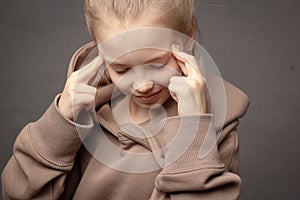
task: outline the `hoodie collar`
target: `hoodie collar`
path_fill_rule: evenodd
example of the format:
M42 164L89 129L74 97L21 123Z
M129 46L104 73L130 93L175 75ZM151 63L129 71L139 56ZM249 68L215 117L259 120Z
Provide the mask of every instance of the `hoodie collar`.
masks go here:
M131 140L144 146L150 150L151 150L151 148L147 138L143 137L144 133L142 129L137 129L138 126L142 127L149 123L150 119L142 123L137 125L137 126L130 123L123 124L121 129L120 127L115 120L113 114L110 101L111 99L108 100L108 101L101 105L99 109L97 111L97 118L100 125L101 125L117 138L121 137L119 136L124 136ZM163 106L168 117L175 116L177 115L177 103L170 97ZM105 96L112 95L112 91L108 95L108 90L104 87L99 89L98 90L98 94L101 95L105 92ZM133 134L129 133L129 131L134 129L134 132L137 132L135 137ZM112 85L108 87L113 87ZM126 131L124 130L128 130L128 132Z

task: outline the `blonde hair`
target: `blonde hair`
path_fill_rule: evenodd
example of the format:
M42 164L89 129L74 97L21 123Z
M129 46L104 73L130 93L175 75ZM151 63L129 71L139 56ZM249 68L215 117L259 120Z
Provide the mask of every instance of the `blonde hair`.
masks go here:
M88 29L92 36L94 36L94 28L96 23L103 23L106 19L110 19L112 15L117 18L121 24L127 23L127 20L136 20L140 16L146 13L152 13L152 21L162 23L177 31L179 31L186 34L190 34L193 29L193 12L195 4L195 0L85 0L84 7L87 25Z

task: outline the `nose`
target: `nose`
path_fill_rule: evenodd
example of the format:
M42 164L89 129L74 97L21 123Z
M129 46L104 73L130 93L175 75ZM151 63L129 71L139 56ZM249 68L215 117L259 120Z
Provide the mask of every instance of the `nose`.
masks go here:
M141 93L145 93L153 88L154 84L152 81L149 81L141 83L137 82L133 83L133 87L134 89L135 90Z

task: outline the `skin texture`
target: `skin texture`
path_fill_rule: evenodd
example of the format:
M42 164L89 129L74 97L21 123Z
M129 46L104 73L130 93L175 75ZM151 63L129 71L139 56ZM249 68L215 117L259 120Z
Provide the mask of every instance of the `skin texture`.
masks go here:
M122 92L130 96L129 107L132 120L137 123L149 119L149 110L152 105L157 104L161 105L171 96L178 104L178 114L181 116L201 114L206 113L206 105L205 98L207 93L205 80L198 68L195 58L191 55L180 51L176 44L172 44L172 52L167 52L160 50L143 49L128 53L122 56L108 66L108 73L113 83L119 87ZM58 105L61 112L64 116L72 120L76 119L78 114L81 109L92 110L95 106L96 88L88 85L95 77L103 61L102 55L98 55L93 61L71 75L67 80ZM95 30L95 37L97 42L103 41L127 30L131 30L136 28L155 27L172 28L165 25L150 22L144 15L138 21L128 22L125 26L120 24L115 17L111 19L116 22L108 25L103 24L104 28ZM167 68L169 69L158 76L152 75L159 69ZM157 67L153 67L153 63L161 66ZM148 69L152 67L153 72ZM150 98L150 96L155 96L155 98Z
M97 91L95 87L88 85L89 81L95 78L103 61L102 57L96 57L95 59L85 66L79 70L72 73L67 80L65 86L58 104L59 109L62 114L66 117L71 120L75 120L80 110L84 109L91 110L95 108L95 98Z

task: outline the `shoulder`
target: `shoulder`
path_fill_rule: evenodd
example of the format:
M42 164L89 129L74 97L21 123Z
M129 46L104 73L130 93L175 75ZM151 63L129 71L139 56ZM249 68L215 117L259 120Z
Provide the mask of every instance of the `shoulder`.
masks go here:
M226 95L226 111L225 124L227 124L235 120L243 117L246 113L249 107L250 103L249 97L241 89L234 85L223 79L224 86Z
M207 99L209 107L210 112L214 115L214 123L217 130L220 130L232 122L237 120L245 115L248 109L250 102L249 97L241 89L229 82L225 80L221 77L212 73L206 73L208 87L209 89L209 96Z

